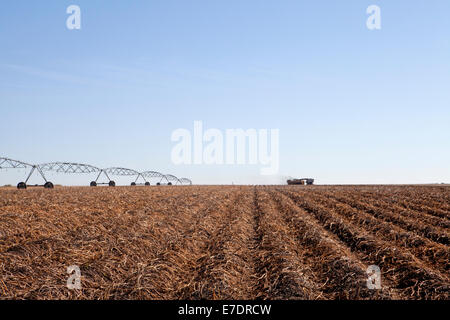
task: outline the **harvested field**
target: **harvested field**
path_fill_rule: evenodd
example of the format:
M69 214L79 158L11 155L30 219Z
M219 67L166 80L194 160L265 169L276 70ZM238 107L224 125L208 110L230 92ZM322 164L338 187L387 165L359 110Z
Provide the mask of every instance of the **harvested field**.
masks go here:
M450 299L450 186L440 186L167 186L161 187L127 187L107 188L62 187L51 190L0 188L0 299L7 299ZM368 289L366 269L372 264L381 268L381 290ZM68 277L67 266L78 265L81 271L81 290L69 290L66 285Z

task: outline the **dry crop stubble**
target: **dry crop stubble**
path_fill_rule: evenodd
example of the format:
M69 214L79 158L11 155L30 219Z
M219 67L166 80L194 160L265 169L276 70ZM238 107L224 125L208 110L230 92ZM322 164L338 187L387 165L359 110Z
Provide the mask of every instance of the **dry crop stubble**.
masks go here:
M317 299L449 299L449 259L450 188L442 186L165 186L155 187L86 188L82 187L58 187L53 190L34 189L20 190L0 188L0 299ZM366 267L372 264L380 265L382 273L382 290L369 290L366 286ZM81 290L69 290L66 286L67 266L78 265L82 271Z
M355 207L335 200L333 196L319 197L317 202L337 211L341 216L348 217L352 223L358 225L371 232L381 239L391 241L392 245L399 247L405 252L413 255L417 258L428 263L430 268L434 266L443 273L443 278L448 270L448 263L450 256L450 248L447 246L438 242L434 242L426 237L423 237L421 232L414 233L407 228L402 228L403 224L396 225L397 219L390 219L391 213L386 217L382 210L373 209L370 205L365 206L366 211L359 210L359 206Z
M350 217L340 214L336 209L322 205L313 195L304 191L300 194L289 190L287 192L294 202L316 218L324 228L336 234L351 250L357 254L361 260L369 264L374 264L379 266L384 271L383 276L394 284L394 288L401 289L403 294L406 294L405 298L408 297L419 299L439 299L448 297L449 284L447 277L443 277L434 268L430 268L416 259L406 250L392 246L392 242L387 242L365 226L359 226L352 222Z

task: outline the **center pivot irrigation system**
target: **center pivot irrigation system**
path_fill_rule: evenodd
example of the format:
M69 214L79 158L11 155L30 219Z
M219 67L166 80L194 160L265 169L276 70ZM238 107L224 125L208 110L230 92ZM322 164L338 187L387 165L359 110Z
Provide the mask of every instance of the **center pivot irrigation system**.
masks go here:
M116 176L137 177L131 182L131 186L143 185L147 186L151 186L149 179L157 179L158 181L155 185L192 185L192 180L185 178L177 178L176 176L169 174L164 174L154 171L139 172L135 170L126 168L114 167L103 169L87 164L64 162L54 162L35 165L20 161L2 157L0 157L0 169L30 169L28 176L24 182L19 182L17 186L18 189L26 189L28 181L36 170L45 182L43 185L33 185L50 189L54 188L53 183L47 180L45 176L45 172L52 172L68 174L83 174L98 173L97 178L89 184L91 187L95 187L99 185L108 185L111 187L116 187L116 182L109 177ZM107 182L98 182L102 174L106 177ZM143 182L142 183L138 183L140 177Z

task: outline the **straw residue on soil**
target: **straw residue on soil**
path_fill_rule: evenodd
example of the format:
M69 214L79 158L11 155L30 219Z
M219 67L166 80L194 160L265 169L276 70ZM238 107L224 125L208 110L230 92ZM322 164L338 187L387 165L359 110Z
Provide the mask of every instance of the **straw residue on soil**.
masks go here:
M69 188L16 190L9 188L0 188L0 299L288 299L450 299L449 263L450 187L441 186L164 186L166 187ZM368 290L366 269L370 265L378 265L382 272L382 289ZM67 289L67 266L80 266L82 290Z

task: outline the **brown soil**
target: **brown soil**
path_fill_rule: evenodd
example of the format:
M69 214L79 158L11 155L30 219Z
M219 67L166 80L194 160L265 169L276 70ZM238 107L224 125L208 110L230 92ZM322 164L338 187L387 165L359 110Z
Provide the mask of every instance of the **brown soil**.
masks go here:
M19 190L4 187L0 191L0 299L446 299L450 299L450 186L199 186L90 188L78 187L58 187L52 190L37 189ZM368 290L366 269L370 265L378 265L382 273L382 289ZM67 266L80 266L82 290L68 290L67 285Z

